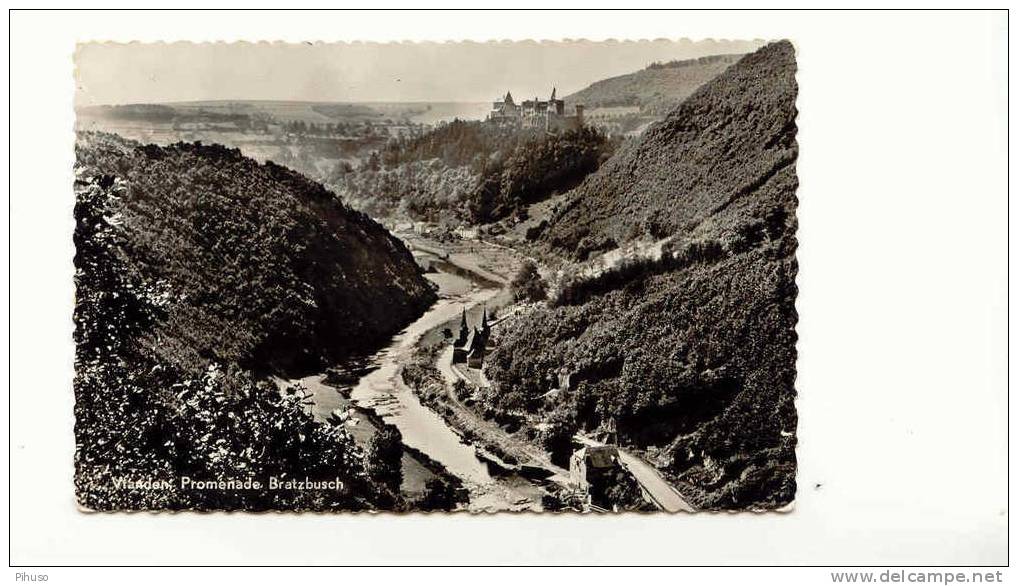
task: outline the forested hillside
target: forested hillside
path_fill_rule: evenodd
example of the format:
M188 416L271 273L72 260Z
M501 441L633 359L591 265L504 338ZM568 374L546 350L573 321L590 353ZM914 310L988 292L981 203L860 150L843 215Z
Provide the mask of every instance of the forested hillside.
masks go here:
M782 57L791 59L792 47L788 43L771 45L748 56L701 89L644 133L640 140L627 143L602 168L571 193L562 211L540 238L558 252L582 259L594 252L607 250L635 237L657 239L678 233L688 237L709 216L715 226L724 218L731 223L743 222L758 191L780 189L794 179L794 163L796 158L794 97L796 89L794 73Z
M538 236L538 248L574 262L631 240L674 237L659 260L632 261L596 277L571 277L568 263L549 303L507 320L489 360L488 375L496 383L484 401L489 409L508 417L522 412L540 415L565 437L578 430L593 434L617 433L618 441L640 451L673 479L698 508L778 507L793 500L795 489L795 327L796 87L794 51L790 43L780 41L747 56L697 92L567 195L566 204ZM569 389L553 394L562 372L571 373Z
M475 121L456 120L419 136L391 140L384 149L371 155L360 167L333 179L344 199L375 216L401 215L417 220L485 224L516 215L528 205L572 188L610 156L616 146L597 130L590 128L552 134L536 130L511 128Z
M167 359L190 367L208 358L236 362L246 368L289 372L336 361L352 349L383 340L420 313L435 297L404 245L367 216L344 206L332 193L288 169L269 163L262 166L231 148L182 143L168 147L140 146L101 135L87 135L77 149L79 168L88 176L113 175L126 187L119 218L125 241L125 254L144 279L164 287L173 304L151 334L163 340L158 349Z
M261 165L227 148L194 144L141 146L110 135L83 134L77 144L75 228L76 260L76 456L79 502L88 508L360 508L392 505L394 496L365 477L361 455L343 428L316 422L307 410L301 389L280 390L265 376L297 374L388 338L430 304L436 296L404 246L368 217L344 207L333 194L293 172L270 163ZM343 490L188 490L177 481L184 476L204 481L281 478L343 481ZM136 488L124 481L168 480L165 489Z
M582 104L591 109L604 107L637 106L649 113L666 113L689 96L702 85L715 77L740 59L743 55L714 55L693 59L654 63L639 71L598 81L584 89L565 98L567 105Z

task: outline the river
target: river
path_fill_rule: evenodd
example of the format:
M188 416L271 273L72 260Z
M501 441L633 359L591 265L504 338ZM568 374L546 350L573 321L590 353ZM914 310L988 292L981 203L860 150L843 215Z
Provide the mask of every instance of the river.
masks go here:
M421 451L443 465L451 473L470 483L485 484L493 482L485 464L477 458L473 447L463 443L459 437L440 416L421 403L417 396L408 388L397 384L396 375L400 366L407 362L421 336L460 314L464 306L471 306L481 303L497 294L499 290L477 288L465 294L442 297L424 314L393 339L392 343L375 356L377 368L361 378L352 389L350 398L358 407L374 410L387 423L394 425L400 430L405 444Z
M494 282L443 262L431 263L436 270L425 275L438 286L439 299L422 315L367 361L368 366L351 386L348 401L335 389L324 384L322 375L304 378L302 382L313 391L314 411L319 418L324 418L335 409L344 410L351 402L359 408L373 411L387 423L398 428L406 445L418 450L446 468L448 472L461 479L470 496L469 509L477 511L539 509L542 490L520 477L494 478L483 460L479 459L473 446L463 442L458 434L450 428L443 418L423 404L412 390L403 385L398 374L400 366L408 361L421 337L456 318L462 311L486 302L497 295L501 288ZM419 465L405 456L404 467Z

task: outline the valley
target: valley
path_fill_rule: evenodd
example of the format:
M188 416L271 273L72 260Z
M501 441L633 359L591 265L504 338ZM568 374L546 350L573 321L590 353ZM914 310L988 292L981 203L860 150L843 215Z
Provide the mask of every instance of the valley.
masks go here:
M788 43L774 43L748 55L655 64L629 75L602 81L568 98L514 102L508 92L487 120L459 119L481 109L468 104L332 104L289 102L212 102L95 107L79 112L81 189L101 194L129 221L113 226L119 258L146 317L131 335L137 363L124 376L115 362L103 362L96 379L137 378L152 364L170 364L167 388L205 388L215 422L254 401L270 414L285 409L294 436L275 441L288 472L342 470L359 492L337 499L319 493L302 505L317 510L360 508L383 510L571 511L779 509L790 504L795 492L795 118L795 58ZM249 474L252 451L223 419L220 443L205 447L208 436L181 439L192 466L209 474ZM160 437L192 399L184 392L141 399L163 411L155 421L139 420L141 438ZM620 115L585 122L582 106L566 113L565 104L580 98ZM163 470L182 465L176 452L136 465ZM260 495L257 506L272 507L279 495ZM238 403L220 415L221 393ZM174 506L190 503L191 495L175 495Z

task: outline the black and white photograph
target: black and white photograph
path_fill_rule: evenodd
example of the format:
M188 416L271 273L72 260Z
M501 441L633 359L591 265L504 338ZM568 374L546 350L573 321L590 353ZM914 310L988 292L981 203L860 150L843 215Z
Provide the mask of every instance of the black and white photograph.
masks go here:
M497 511L672 512L788 509L796 493L796 63L793 43L779 41L348 44L82 44L77 51L75 175L75 481L79 506L87 510Z
M7 308L9 578L16 584L380 584L517 586L522 584L995 584L1009 581L1010 409L1009 11L901 3L888 9L699 7L655 0L638 5L453 2L439 8L388 0L366 6L211 2L173 7L115 1L103 9L40 6L8 10L8 162Z

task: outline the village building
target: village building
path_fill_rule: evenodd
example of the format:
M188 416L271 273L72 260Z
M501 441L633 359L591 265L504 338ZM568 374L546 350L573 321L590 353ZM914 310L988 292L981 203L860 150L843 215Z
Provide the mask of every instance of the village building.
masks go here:
M465 346L470 332L467 321L466 309L463 309L461 319L458 336L454 344L456 347Z
M485 343L487 346L490 341L491 328L488 319L488 315L485 306L482 311L482 319L481 324L479 329L484 338Z
M466 363L468 350L467 346L470 335L470 330L467 323L466 310L464 309L462 313L461 321L457 338L453 341L453 351L452 364Z
M582 492L589 493L590 488L612 475L621 466L616 446L588 446L574 452L571 457L569 469L571 482Z
M585 446L574 452L570 459L569 469L570 481L586 510L646 510L654 507L646 498L646 493L626 466L621 461L618 449L614 445Z
M491 329L485 308L483 312L480 326L470 329L467 321L465 308L462 315L458 336L453 344L453 351L452 364L465 364L469 367L479 369L483 366L483 362L490 339Z
M482 367L486 349L486 338L480 330L475 328L471 335L467 345L468 349L466 359L468 367L479 369Z
M584 106L577 104L572 115L566 115L564 100L556 98L556 89L553 88L550 98L546 100L541 100L536 97L517 104L512 96L511 92L507 92L504 98L494 101L491 111L488 116L488 121L497 124L511 125L516 127L537 129L554 132L580 129L584 124Z

